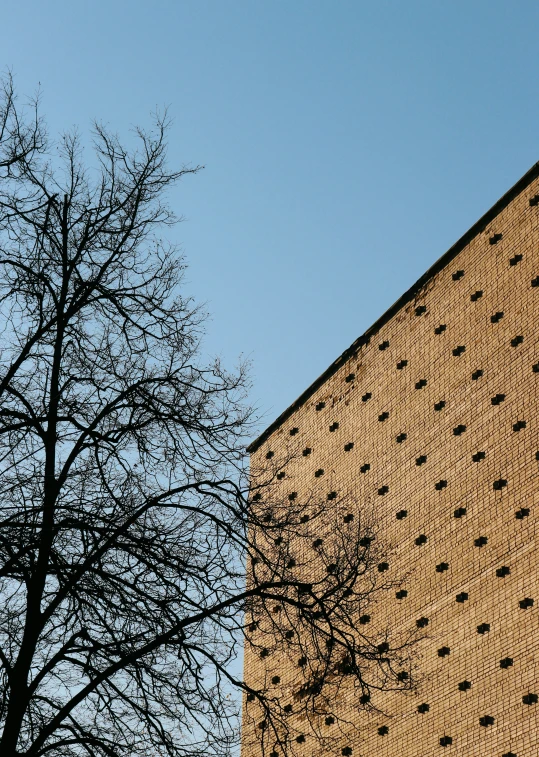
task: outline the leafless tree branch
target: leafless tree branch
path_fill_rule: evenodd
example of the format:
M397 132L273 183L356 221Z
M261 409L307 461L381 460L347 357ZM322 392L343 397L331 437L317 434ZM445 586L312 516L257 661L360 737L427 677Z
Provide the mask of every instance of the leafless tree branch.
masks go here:
M325 741L316 720L343 686L362 691L404 686L398 678L409 641L387 650L357 627L358 612L379 589L372 570L377 549L372 524L341 518L351 501L337 503L331 511L313 495L300 503L283 500L276 476L284 462L261 471L247 471L245 444L255 418L246 401L249 382L245 364L231 374L218 362L202 365L199 349L205 315L181 290L184 262L176 249L162 240L159 231L177 220L163 198L167 188L200 167L168 170L166 156L167 117L156 116L153 130L136 132L138 147L130 150L100 123L93 127L98 179L82 163L79 136L67 133L60 142L60 163L49 155L37 99L30 111L18 110L11 76L6 76L0 99L0 564L0 752L3 757L179 757L232 754L238 742L238 691L249 700L245 717L264 721L256 736L265 750L294 753L298 712L308 713L313 735ZM292 712L269 679L245 684L231 666L244 643L257 654L305 658ZM311 545L320 531L328 535L316 549Z

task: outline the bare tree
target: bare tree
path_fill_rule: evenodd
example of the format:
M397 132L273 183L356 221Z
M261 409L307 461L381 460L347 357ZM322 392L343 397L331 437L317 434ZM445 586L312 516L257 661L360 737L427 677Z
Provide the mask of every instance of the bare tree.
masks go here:
M29 159L33 154L38 153L44 149L46 137L43 123L39 117L38 108L39 100L37 96L29 101L31 116L24 109L21 113L16 106L16 98L12 74L8 73L0 83L0 177L10 176L10 169L24 159Z
M244 443L255 419L245 400L249 382L244 364L230 374L217 361L203 366L200 351L204 314L180 290L184 261L158 234L176 220L164 199L167 188L199 167L169 171L166 161L166 119L157 117L152 131L136 130L136 148L128 149L102 125L94 128L95 165L86 169L78 136L65 134L53 159L36 109L25 119L17 110L9 78L0 108L2 167L0 184L0 296L2 323L0 342L0 752L3 757L96 757L231 754L238 744L238 691L249 700L248 712L264 724L255 732L265 751L293 751L299 731L293 718L299 707L313 715L313 738L317 736L316 717L328 708L328 695L344 682L353 681L365 707L371 688L409 687L400 674L406 644L390 648L358 631L358 613L376 589L372 527L340 516L349 503L336 503L330 519L325 503L282 501L277 476L285 461L255 472L249 485ZM276 685L265 679L255 686L243 682L231 665L244 642L264 657L273 651L306 657L294 712L275 694ZM311 545L319 528L331 529L331 539Z

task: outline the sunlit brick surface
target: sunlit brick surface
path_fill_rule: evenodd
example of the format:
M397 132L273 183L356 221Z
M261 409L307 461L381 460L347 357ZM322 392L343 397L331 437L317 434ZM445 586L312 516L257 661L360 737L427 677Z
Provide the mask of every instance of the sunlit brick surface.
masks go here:
M420 617L428 618L427 636L418 647L422 680L418 691L410 694L384 694L380 704L388 716L358 711L349 715L361 725L361 736L350 743L355 757L429 757L433 755L538 757L539 751L539 704L522 702L525 696L539 693L539 581L536 537L539 506L539 206L529 202L539 191L539 180L534 179L410 300L266 439L253 456L261 461L269 449L279 454L291 441L290 428L299 428L293 442L313 449L311 454L294 462L281 486L300 492L354 492L359 499L376 507L383 538L391 545L389 577L409 576L401 585L409 594L399 601L393 589L377 607L373 623L412 628ZM249 681L264 662L246 654L245 675ZM317 755L314 743L304 743L304 755ZM442 658L436 652L445 645L451 652ZM417 712L420 704L429 704L428 712ZM465 680L472 684L466 691L458 688ZM420 534L427 537L426 543L415 544ZM377 730L385 725L389 731L381 737ZM257 753L244 746L244 757Z

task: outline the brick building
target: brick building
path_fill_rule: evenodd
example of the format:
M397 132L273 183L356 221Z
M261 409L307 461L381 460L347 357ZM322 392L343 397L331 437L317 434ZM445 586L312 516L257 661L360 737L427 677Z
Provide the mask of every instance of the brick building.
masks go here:
M539 753L539 557L536 544L539 501L539 169L538 163L397 301L365 334L355 341L249 448L254 462L290 443L289 429L293 426L313 454L294 463L294 489L328 486L323 477L314 481L313 471L324 468L342 490L354 490L360 498L375 500L380 527L393 548L390 570L396 576L407 575L398 599L394 590L382 606L395 627L415 624L418 618L428 618L428 634L419 647L422 678L417 693L384 695L384 716L378 711L349 713L359 721L361 736L353 745L353 757L430 757L435 754L486 757L537 757ZM246 652L245 675L247 682L259 663ZM318 753L305 743L305 756ZM256 753L244 747L244 757Z

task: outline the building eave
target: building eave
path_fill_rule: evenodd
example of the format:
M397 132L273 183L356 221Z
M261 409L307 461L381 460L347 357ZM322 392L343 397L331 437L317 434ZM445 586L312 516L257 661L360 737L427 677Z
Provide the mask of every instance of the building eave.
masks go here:
M414 299L426 284L452 261L476 236L483 232L486 228L500 212L508 206L511 201L525 190L539 175L539 162L537 162L454 244L394 303L322 373L305 391L272 422L247 448L247 452L252 454L298 409L309 400L312 396L346 361L355 356L360 348L369 342L372 337L407 304Z

